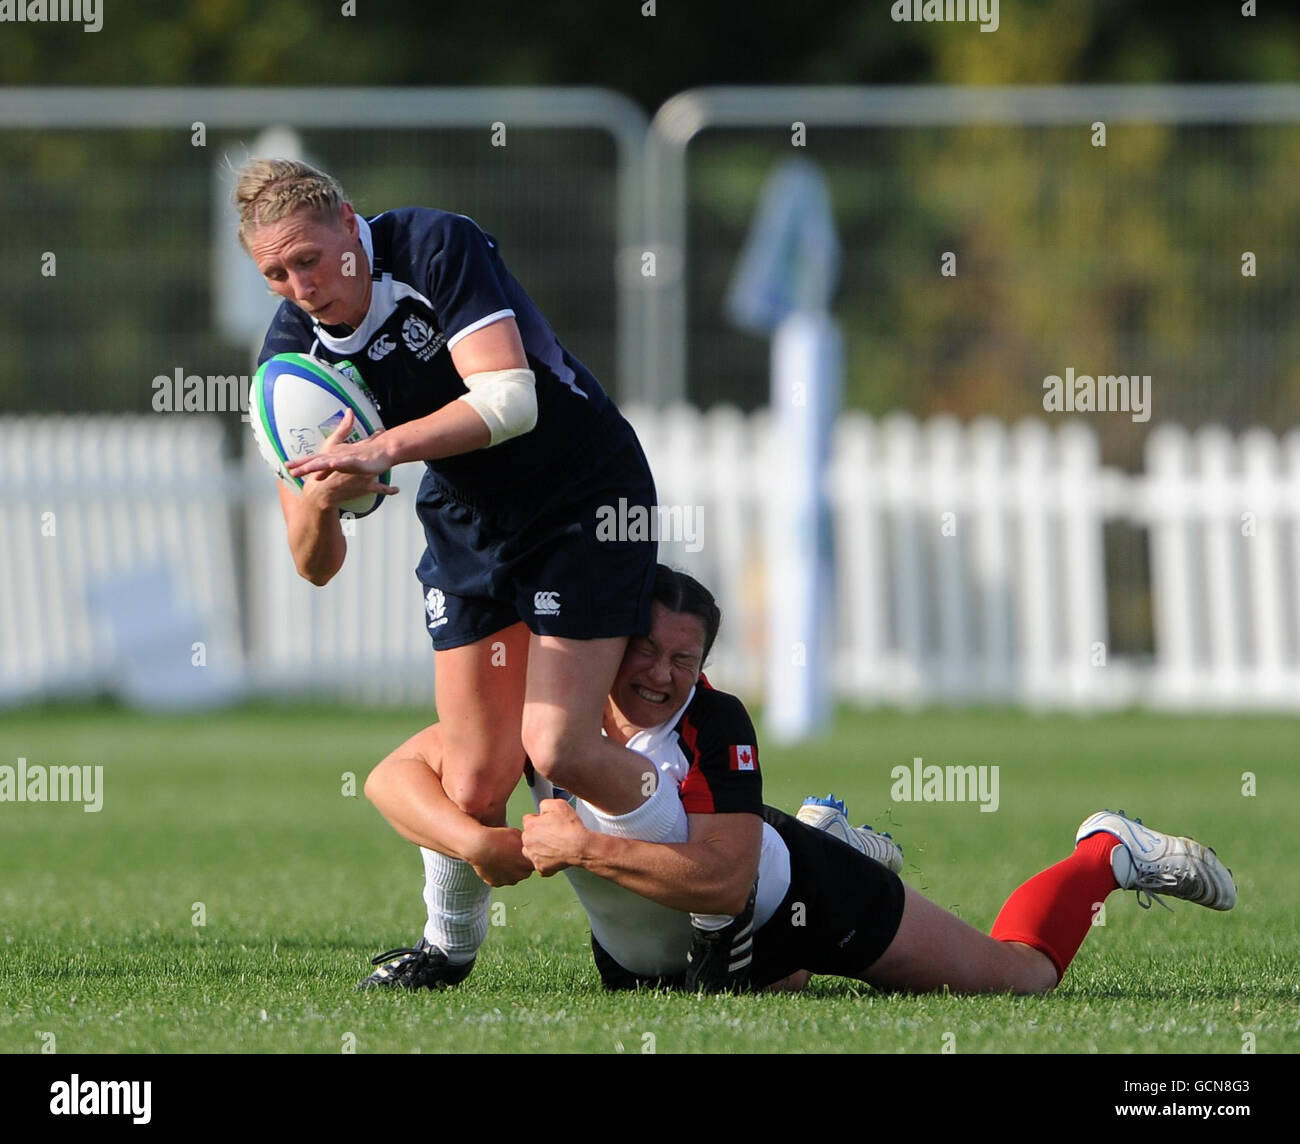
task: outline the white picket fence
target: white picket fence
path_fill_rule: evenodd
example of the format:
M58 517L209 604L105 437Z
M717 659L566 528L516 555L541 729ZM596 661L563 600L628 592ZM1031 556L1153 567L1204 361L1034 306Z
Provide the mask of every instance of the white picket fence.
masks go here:
M10 702L115 691L132 701L163 706L223 701L241 693L245 663L239 631L240 591L236 575L235 532L241 491L224 456L221 426L208 417L97 417L0 418L0 702Z
M391 482L402 491L370 516L348 523L348 552L341 570L324 588L315 587L297 574L286 543L285 526L272 475L252 447L243 457L247 489L247 635L250 685L260 693L313 693L347 696L369 705L433 704L433 654L425 623L423 590L413 574L424 548L423 532L413 509L424 466L419 462L396 467Z
M1254 429L1236 440L1219 427L1205 427L1191 438L1179 431L1160 430L1152 435L1146 453L1147 475L1138 488L1133 514L1151 529L1154 624L1159 661L1149 694L1151 702L1174 707L1209 705L1228 708L1294 708L1300 705L1300 430L1292 430L1280 441L1270 433Z
M1300 709L1300 436L1157 427L1149 437L1144 472L1132 475L1101 467L1092 426L1081 416L1053 429L1040 422L1004 425L847 414L836 425L827 489L834 528L834 680L840 697L867 703L986 702L1084 710L1131 704L1178 709ZM394 475L402 496L355 525L343 571L322 590L298 578L289 557L273 481L250 446L242 457L226 458L217 419L193 416L0 419L0 703L113 690L146 707L224 702L243 694L316 694L376 705L432 702L432 662L414 570L424 543L412 506L422 466L404 466ZM725 620L708 673L717 684L761 700L769 597L762 553L781 506L782 452L764 413L628 410L653 466L662 504L680 508L698 533L661 541L661 559L696 573L719 597ZM1141 663L1110 654L1102 528L1113 520L1149 529L1155 657Z

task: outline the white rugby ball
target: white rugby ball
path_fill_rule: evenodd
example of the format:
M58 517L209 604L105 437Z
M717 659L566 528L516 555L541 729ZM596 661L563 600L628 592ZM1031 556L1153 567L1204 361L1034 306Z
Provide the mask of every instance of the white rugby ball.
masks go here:
M347 443L361 441L384 428L371 395L357 376L302 353L283 353L269 359L257 370L250 387L250 418L259 452L277 476L302 488L303 480L289 475L287 462L318 452L350 407L354 414L354 426ZM360 518L376 510L386 498L380 494L370 494L345 502L339 509ZM391 470L379 476L380 483L389 484Z

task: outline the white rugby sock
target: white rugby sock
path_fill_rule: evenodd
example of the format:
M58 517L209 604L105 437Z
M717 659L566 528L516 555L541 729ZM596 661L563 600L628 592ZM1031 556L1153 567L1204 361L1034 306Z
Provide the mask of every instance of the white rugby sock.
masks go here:
M610 815L588 803L586 807L595 822L595 830L613 836L651 842L673 840L674 831L680 832L679 824L685 819L674 784L664 784L662 775L656 771L657 787L641 806L623 815Z
M424 934L425 939L445 952L450 963L454 965L464 964L473 959L486 936L491 888L482 881L468 862L451 858L433 850L420 847L425 869L425 884L424 895L428 916Z

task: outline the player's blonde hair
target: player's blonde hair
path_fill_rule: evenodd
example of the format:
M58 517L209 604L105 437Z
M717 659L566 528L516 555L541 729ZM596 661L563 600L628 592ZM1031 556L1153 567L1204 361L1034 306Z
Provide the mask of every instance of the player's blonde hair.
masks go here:
M333 177L299 160L267 158L252 158L239 168L232 198L240 217L238 237L246 251L249 233L257 227L276 222L300 210L310 210L322 221L336 221L346 200L341 184Z

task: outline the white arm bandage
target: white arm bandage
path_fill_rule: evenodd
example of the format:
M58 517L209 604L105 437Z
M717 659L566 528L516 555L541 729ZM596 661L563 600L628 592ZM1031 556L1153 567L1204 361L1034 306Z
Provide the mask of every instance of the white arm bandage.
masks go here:
M531 370L524 368L510 369L475 373L464 379L464 383L470 391L459 399L466 402L483 418L490 432L490 447L528 432L536 426L538 412L535 376Z

